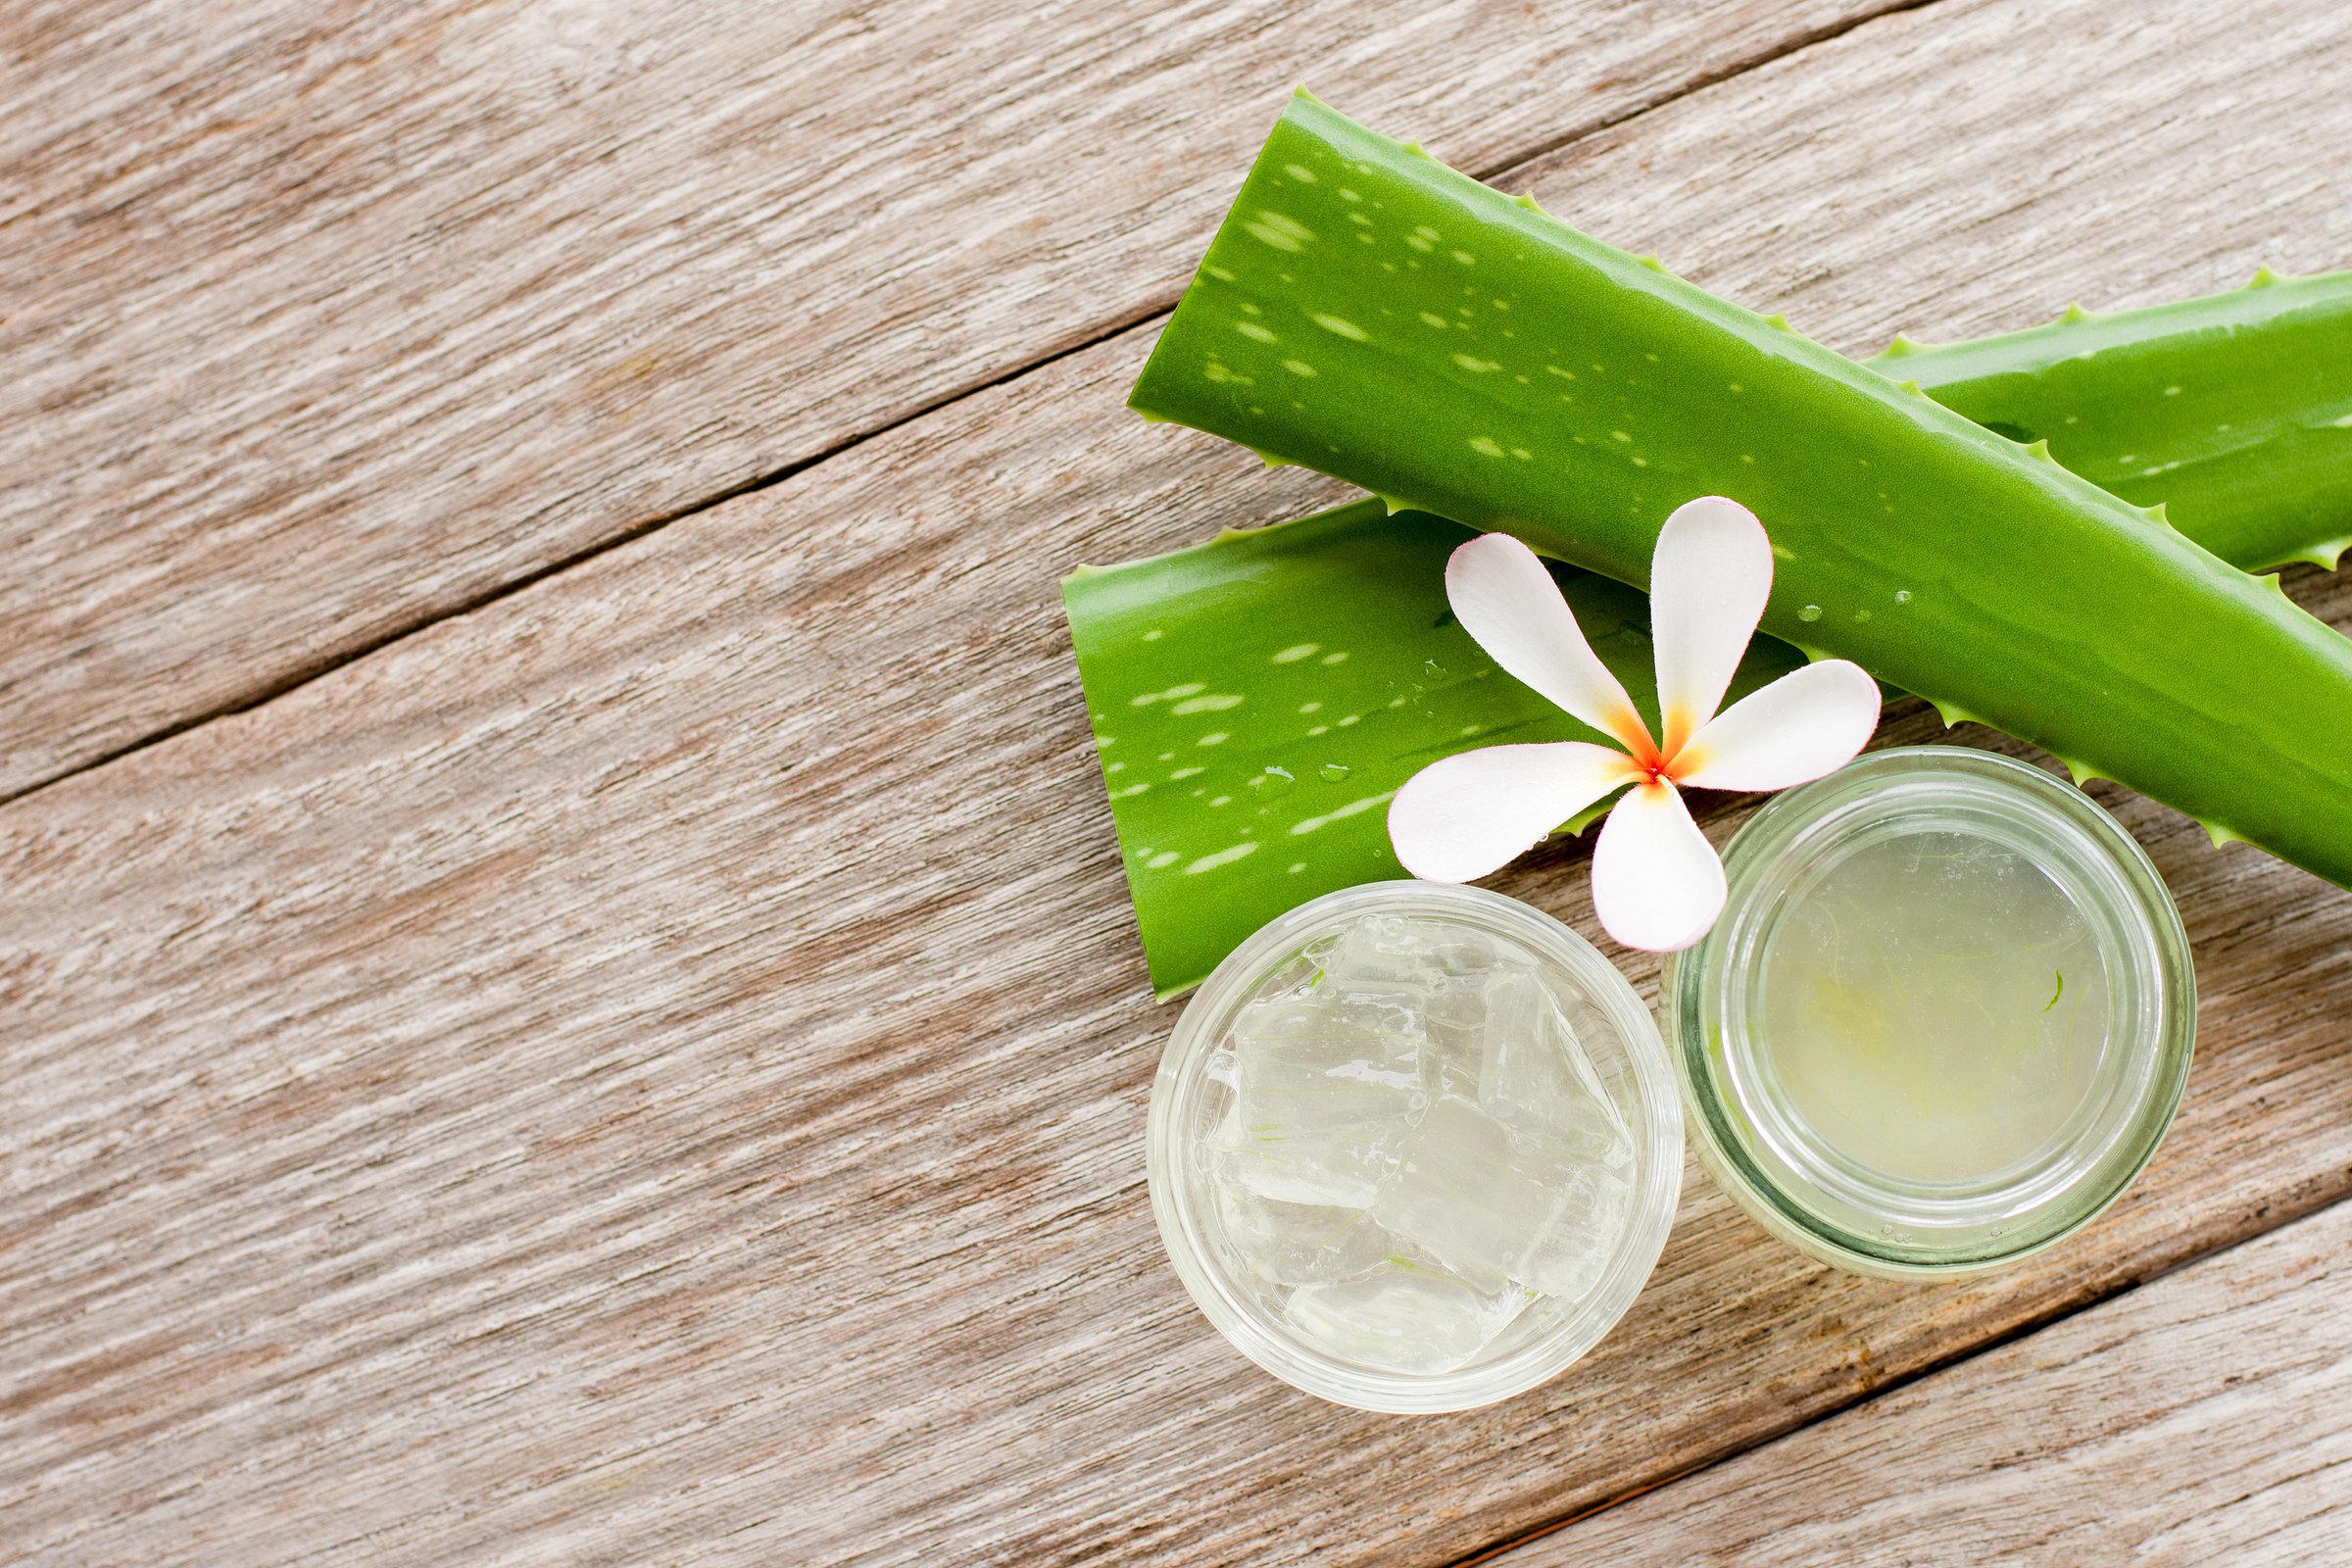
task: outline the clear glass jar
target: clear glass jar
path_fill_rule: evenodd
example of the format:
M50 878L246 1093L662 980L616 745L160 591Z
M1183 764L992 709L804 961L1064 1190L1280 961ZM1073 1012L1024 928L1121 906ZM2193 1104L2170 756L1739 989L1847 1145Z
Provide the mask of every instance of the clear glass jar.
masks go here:
M1268 1371L1309 1394L1354 1407L1394 1413L1443 1412L1489 1403L1530 1389L1577 1361L1621 1317L1655 1265L1672 1222L1682 1175L1682 1114L1664 1043L1647 1008L1621 974L1584 939L1538 909L1476 887L1400 881L1348 888L1313 901L1269 923L1224 960L1187 1005L1160 1062L1149 1111L1148 1167L1153 1214L1175 1270L1201 1311L1238 1349ZM1296 1330L1261 1285L1241 1277L1220 1246L1208 1175L1211 1137L1236 1094L1216 1063L1239 1010L1272 976L1300 961L1306 950L1374 913L1400 915L1501 941L1534 957L1545 988L1575 1014L1574 1028L1600 1087L1621 1118L1633 1145L1628 1218L1594 1283L1575 1298L1546 1298L1524 1312L1468 1362L1439 1373L1405 1373L1340 1357Z
M1879 1277L1943 1276L2010 1264L2089 1223L2151 1158L2180 1102L2194 1044L2194 980L2185 935L2168 891L2138 844L2082 792L2030 765L1984 751L1929 747L1884 751L1766 804L1724 850L1730 900L1709 936L1669 960L1663 984L1667 1028L1701 1160L1718 1183L1770 1232L1822 1261ZM1954 922L1938 942L1907 943L1906 930L1942 932ZM2102 1010L2084 1022L2086 993Z

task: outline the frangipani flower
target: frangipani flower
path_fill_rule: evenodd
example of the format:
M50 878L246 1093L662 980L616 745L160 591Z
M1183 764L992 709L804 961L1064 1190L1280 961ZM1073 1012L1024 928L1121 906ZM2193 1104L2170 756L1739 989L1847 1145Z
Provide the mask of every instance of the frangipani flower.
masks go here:
M1662 735L1652 738L1626 691L1592 651L1548 571L1532 549L1506 534L1486 534L1455 550L1446 568L1447 600L1463 627L1504 671L1617 742L1623 751L1582 742L1501 745L1456 754L1420 770L1399 789L1388 813L1391 842L1404 867L1420 879L1460 883L1494 872L1610 791L1633 785L1609 811L1592 858L1592 897L1600 923L1623 946L1659 952L1689 947L1709 930L1727 898L1724 867L1680 796L1679 786L1748 792L1778 790L1834 772L1859 753L1878 723L1882 702L1876 682L1851 662L1826 659L1791 672L1716 712L1769 597L1774 559L1763 527L1745 507L1709 496L1683 505L1666 520L1655 547L1649 593Z

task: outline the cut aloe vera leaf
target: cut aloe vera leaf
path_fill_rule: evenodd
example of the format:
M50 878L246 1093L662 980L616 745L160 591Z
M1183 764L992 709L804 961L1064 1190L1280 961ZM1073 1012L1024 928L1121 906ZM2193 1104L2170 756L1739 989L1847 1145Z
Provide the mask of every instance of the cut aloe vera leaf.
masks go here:
M1385 806L1397 787L1427 762L1470 745L1602 738L1495 668L1446 611L1442 578L1447 555L1473 534L1458 523L1367 502L1123 566L1080 569L1061 585L1105 781L1155 991L1164 998L1196 985L1243 938L1283 911L1332 889L1404 874L1388 848ZM1646 600L1635 589L1562 564L1554 572L1593 645L1654 725L1656 716ZM1758 638L1734 683L1739 695L1803 663L1795 649Z
M1931 348L1898 341L1869 366L1891 378L1913 380L1936 401L2015 441L2043 440L2062 466L2143 508L2163 504L2172 526L2228 562L2250 569L2302 560L2331 569L2352 540L2352 271L2284 280L2266 271L2239 290L2140 310L2100 316L2073 310L2049 326Z
M1301 93L1281 120L1140 378L1131 403L1151 417L1183 421L1479 529L1507 529L1541 550L1622 581L1643 586L1657 530L1676 504L1722 493L1755 510L1772 533L1779 567L1764 628L1811 653L1850 658L1885 681L2045 748L2082 776L2108 776L2341 884L2352 885L2352 642L2150 515L2055 464L1834 353L1360 127Z
M2060 432L2051 449L2080 472L2184 484L2170 511L2179 529L2241 566L2289 558L2332 562L2352 507L2352 456L2331 446L2330 430L2352 441L2335 410L2352 392L2352 272L2287 282L2266 279L2228 294L2102 317L2071 313L2055 325L1928 350L1903 342L1867 366L1892 376L1918 375L1930 395L2015 438L2044 425ZM1446 644L1448 675L1488 669L1483 654L1451 628L1440 569L1445 553L1470 530L1364 503L1108 570L1070 594L1072 626L1105 761L1132 731L1130 713L1175 681L1175 669L1221 690L1252 680L1287 628L1334 603L1349 606L1350 675L1378 690L1427 687L1432 644ZM1147 954L1162 998L1191 986L1264 919L1333 888L1400 875L1386 839L1362 816L1317 841L1305 872L1254 857L1216 879L1214 899L1198 879L1181 875L1182 851L1133 852L1163 838L1208 854L1208 837L1185 816L1189 796L1126 792L1107 773ZM1449 739L1442 714L1416 710L1404 732L1383 722L1330 730L1313 740L1322 766L1390 791L1423 761L1523 723L1567 737L1581 728L1513 681L1475 690L1511 708L1487 713L1478 734ZM1555 573L1597 629L1620 675L1652 708L1645 602L1604 579L1555 564ZM1304 727L1288 710L1238 716L1226 743L1237 758L1304 742ZM1742 681L1756 684L1799 662L1788 645L1759 638ZM1249 637L1237 644L1229 595L1247 582ZM1132 657L1141 630L1156 631L1150 662ZM2051 414L2061 393L2082 398L2082 414ZM2281 485L2260 482L2273 462L2290 476ZM2231 388L2221 408L2207 387ZM1310 815L1344 799L1314 802Z

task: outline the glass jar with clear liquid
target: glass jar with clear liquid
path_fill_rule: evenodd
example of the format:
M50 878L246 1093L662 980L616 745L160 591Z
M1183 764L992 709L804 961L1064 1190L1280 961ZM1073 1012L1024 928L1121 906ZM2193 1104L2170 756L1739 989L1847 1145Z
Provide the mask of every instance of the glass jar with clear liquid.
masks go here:
M1811 1255L1869 1275L1911 1277L1984 1269L2030 1255L2081 1227L2116 1199L2153 1154L2180 1102L2194 1041L2194 985L2185 936L2170 896L2138 844L2082 793L2035 768L1995 754L1932 746L1881 752L1765 805L1724 851L1731 898L1713 932L1670 962L1664 984L1669 1035L1702 1163L1755 1219Z

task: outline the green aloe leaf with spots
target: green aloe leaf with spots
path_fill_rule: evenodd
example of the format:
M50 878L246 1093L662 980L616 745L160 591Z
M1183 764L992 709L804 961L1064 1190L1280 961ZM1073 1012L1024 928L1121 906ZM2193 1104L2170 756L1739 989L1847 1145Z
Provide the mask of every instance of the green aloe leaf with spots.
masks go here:
M1806 339L1481 185L1301 96L1286 112L1137 383L1131 403L1476 528L1506 530L1556 557L1639 587L1661 518L1693 495L1729 495L1764 519L1780 562L1764 628L1813 654L1850 658L1886 681L2046 749L2339 882L2352 883L2352 642L2153 516L2058 466L2042 443L2023 447Z
M1445 620L1439 567L1462 529L1421 514L1387 522L1376 506L1360 506L1254 535L1235 536L1160 561L1078 575L1065 588L1103 757L1155 984L1164 995L1186 987L1253 925L1318 891L1395 872L1379 824L1387 791L1433 757L1505 733L1525 739L1575 738L1573 723L1484 667L1474 647ZM1286 418L1269 418L1258 385L1275 384L1268 370L1309 387L1322 379L1336 342L1342 355L1370 354L1371 366L1348 361L1362 386L1395 388L1424 374L1446 416L1427 422L1389 407L1386 419L1360 406L1388 401L1361 398L1351 426L1341 403L1318 402L1333 417L1311 421L1325 435L1385 424L1381 458L1358 463L1325 450L1318 465L1396 494L1457 491L1478 501L1447 503L1488 525L1504 525L1559 555L1581 554L1603 564L1631 532L1624 526L1592 525L1564 494L1528 506L1525 484L1463 481L1458 469L1537 462L1528 438L1591 445L1604 433L1615 470L1566 461L1561 466L1618 480L1617 493L1640 492L1652 463L1625 425L1640 425L1650 454L1670 457L1683 484L1697 470L1724 473L1737 457L1765 472L1693 487L1742 495L1741 479L1769 480L1765 491L1804 485L1806 441L1792 438L1763 455L1732 452L1724 430L1675 424L1621 391L1605 433L1593 418L1540 409L1530 437L1511 440L1488 430L1462 435L1459 459L1430 449L1436 431L1462 431L1463 409L1528 419L1525 389L1537 382L1532 368L1509 372L1521 396L1463 397L1461 376L1494 377L1505 365L1499 345L1517 344L1523 322L1531 349L1544 339L1545 312L1526 303L1539 293L1518 277L1519 295L1486 295L1496 320L1495 300L1523 311L1510 324L1446 355L1459 374L1449 379L1421 353L1381 349L1374 328L1341 311L1333 279L1317 272L1312 288L1300 284L1300 269L1323 237L1297 209L1251 206L1271 168L1293 199L1300 186L1325 185L1334 200L1383 215L1395 204L1458 226L1467 217L1501 225L1483 242L1537 274L1526 211L1303 100L1287 119L1202 270L1202 286L1221 284L1226 293L1189 296L1137 394L1138 406L1159 416L1180 416L1236 436L1284 461L1317 461L1298 408ZM2346 340L2346 289L2338 277L2278 284L2108 318L2071 315L2051 328L1926 351L1898 343L1879 368L1926 382L1936 397L1998 428L2044 433L2069 461L2131 494L2133 484L2178 486L2183 519L2246 564L2296 557L2331 560L2340 547L2345 471L2331 431L2344 428L2344 354L2321 352ZM1545 220L1531 236L1569 254L1563 270L1600 301L1633 320L1604 319L1620 348L1635 327L1646 328L1640 364L1665 367L1685 327L1712 357L1745 363L1763 400L1801 418L1823 398L1837 414L1864 372L1804 341ZM1916 446L1938 473L1958 473L1964 498L2022 497L2035 518L2066 528L2114 529L2126 545L2175 537L2136 510L2082 484L2053 485L2049 466L1991 436L1953 442L1951 425L1923 418L1921 404L1880 380L1872 418L1841 415L1895 442L1897 469L1906 444ZM1886 644L1904 669L1922 667L1916 634L1896 613L1920 601L1918 588L1893 588L1886 607L1863 604L1829 626L1820 597L1789 604L1789 576L1850 588L1878 560L1842 561L1832 547L1822 552L1843 570L1814 575L1784 560L1781 628L1816 649L1845 652L1887 675L1886 662L1861 650ZM2241 630L2250 617L2276 660L2282 628L2288 664L2333 666L2340 700L2341 648L2314 647L2305 627L2341 641L2304 616L2281 627L2277 612L2299 613L2262 599L2249 618L2248 583L2179 540L2183 550L2158 544L2154 565L2127 551L2123 558L2140 581L2187 572L2194 609ZM1601 642L1602 651L1640 695L1646 659L1644 609L1637 594L1604 608L1587 602L1615 586L1563 571L1582 618L1612 618L1620 633ZM1934 527L1878 524L1857 502L1856 484L1813 467L1814 482L1827 478L1824 532L1858 513L1881 531L1936 544ZM1441 259L1466 270L1481 265L1438 250L1447 231L1432 220L1396 230L1406 256L1384 276L1433 270ZM1885 551L1903 577L1964 600L1978 584L1931 552L1909 556ZM2044 585L2001 582L1994 572L1995 632L2014 624L2038 592L2047 605L2064 603ZM1340 270L1354 278L1356 314L1392 323L1403 290ZM1220 253L1235 253L1237 224L1242 238L1275 257L1270 276L1253 282ZM2089 725L2093 745L2068 749L2101 772L2118 773L2111 726ZM1752 684L1786 667L1798 655L1760 644L1743 678ZM1223 727L1185 729L1210 709L1177 710L1202 697L1232 699ZM1661 371L1635 370L1626 378L1652 403L1676 401ZM1167 393L1172 355L1191 356L1200 386ZM2311 769L2308 758L2301 770L2320 796L2345 787L2345 775ZM1965 706L1950 683L1920 681L1952 711ZM1326 707L1337 705L1351 724L1314 721ZM2005 706L1998 691L1975 698L1977 711ZM2108 560L2116 542L2093 540L2087 557ZM1824 359L1849 372L1821 387ZM1238 344L1266 351L1256 359L1219 339L1224 326ZM1879 634L1855 633L1883 614L1891 623ZM1983 646L1958 650L1979 667L1986 662ZM1310 640L1317 652L1274 662ZM2224 833L2235 834L2228 816L2206 812ZM2208 666L2199 685L2207 698L2216 683ZM2286 484L2263 484L2265 471L2288 475ZM1580 531L1590 526L1602 544L1580 543ZM1727 385L1714 401L1750 395ZM2154 622L2138 616L2131 631L2145 634ZM1297 155L1323 161L1328 178ZM1963 668L1967 690L1984 670ZM1566 330L1555 307L1548 331ZM1614 297L1631 289L1641 309ZM2145 706L2148 689L2124 694ZM2028 737L2053 744L2048 727ZM1591 379L1544 371L1553 381ZM1304 122L1303 141L1284 143ZM1973 470L1990 465L1994 479Z

